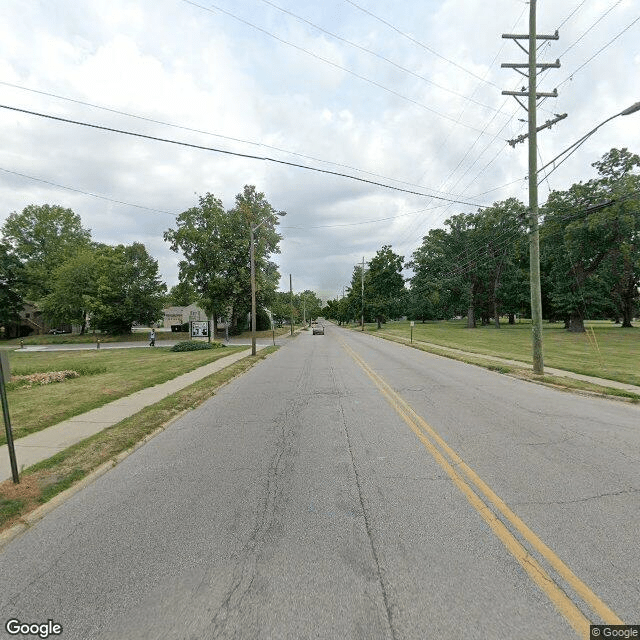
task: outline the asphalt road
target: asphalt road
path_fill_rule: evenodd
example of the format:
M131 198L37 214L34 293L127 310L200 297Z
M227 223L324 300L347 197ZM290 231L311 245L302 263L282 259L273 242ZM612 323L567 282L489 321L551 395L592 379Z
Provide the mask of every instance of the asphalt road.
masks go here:
M61 623L65 639L227 638L244 639L557 639L587 637L589 622L640 623L640 546L638 542L640 503L640 408L614 401L574 396L328 325L324 337L304 333L190 413L10 544L0 557L0 616L27 622Z

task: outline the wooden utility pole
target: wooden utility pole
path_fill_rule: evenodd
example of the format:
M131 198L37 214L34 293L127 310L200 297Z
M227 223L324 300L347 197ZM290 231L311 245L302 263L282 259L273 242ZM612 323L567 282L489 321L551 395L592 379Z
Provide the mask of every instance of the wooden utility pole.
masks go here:
M529 178L530 244L530 274L533 362L533 372L540 375L544 373L543 361L542 316L540 277L538 214L537 139L537 99L541 97L557 97L557 89L549 93L537 92L537 69L559 68L560 64L559 59L554 63L536 63L536 40L558 40L559 36L557 31L552 35L538 35L536 31L536 0L530 0L529 35L502 34L502 38L512 39L528 56L528 63L503 63L501 67L514 69L519 73L528 78L528 91L523 87L521 91L502 91L502 95L512 95L523 108L528 111L529 169ZM528 50L520 44L519 40L528 40ZM526 107L518 98L527 96L528 102ZM527 68L527 72L520 71Z
M290 335L293 336L294 332L294 308L293 301L292 278L292 274L290 274L290 296L291 318L291 324Z
M361 297L362 301L361 318L361 331L365 332L364 331L364 269L365 261L363 256L362 262L361 277Z
M256 356L256 288L255 265L255 252L254 227L250 224L250 265L251 287L251 324L252 346L252 355Z

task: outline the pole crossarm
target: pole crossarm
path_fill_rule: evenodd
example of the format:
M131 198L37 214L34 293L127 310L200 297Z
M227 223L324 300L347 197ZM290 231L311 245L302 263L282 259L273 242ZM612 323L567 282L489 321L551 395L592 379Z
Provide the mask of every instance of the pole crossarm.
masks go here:
M536 131L539 132L544 129L549 128L558 122L569 116L565 113L566 114L556 114L556 118L548 120L542 125L536 128ZM523 134L514 139L506 141L514 148L516 144L522 142L528 138L529 134Z
M530 64L526 63L501 63L501 68L509 68L518 70L523 68L528 69ZM555 63L536 63L536 68L541 69L560 68L560 62L558 58Z
M502 34L502 39L526 40L530 40L532 36L529 34ZM536 34L532 37L536 40L559 40L559 34L557 29L552 35Z
M520 97L527 97L530 95L528 91L515 91L503 90L501 95L508 95ZM536 99L542 97L558 97L557 88L552 92L535 92Z

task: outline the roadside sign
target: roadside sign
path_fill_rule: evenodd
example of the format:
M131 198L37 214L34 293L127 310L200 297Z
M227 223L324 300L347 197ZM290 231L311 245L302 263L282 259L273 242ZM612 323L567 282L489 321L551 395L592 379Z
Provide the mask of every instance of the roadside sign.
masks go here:
M413 327L415 326L415 321L410 321L410 326Z
M6 437L13 482L15 484L19 484L19 476L15 451L11 424L10 420L8 403L6 393L5 380L5 376L10 376L10 370L7 352L0 351L0 401L2 405L2 409L4 420Z
M191 337L208 337L209 333L209 321L191 321Z

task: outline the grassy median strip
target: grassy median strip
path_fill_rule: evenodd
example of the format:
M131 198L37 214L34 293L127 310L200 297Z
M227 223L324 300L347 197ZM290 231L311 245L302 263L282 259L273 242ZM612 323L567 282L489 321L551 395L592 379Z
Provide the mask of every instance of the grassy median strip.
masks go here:
M611 387L607 387L568 377L547 375L541 376L536 375L523 362L521 367L517 365L505 364L485 358L481 355L456 353L447 349L417 341L414 334L414 342L410 343L408 338L384 331L375 331L374 334L381 338L406 345L416 349L451 359L483 367L489 370L537 383L546 385L563 390L623 398L634 403L640 402L640 395L632 392ZM449 347L461 349L461 346L453 347ZM501 356L509 359L509 356Z
M11 352L10 357L11 372L17 376L28 376L48 372L76 371L80 376L42 385L22 379L8 384L8 398L14 438L18 439L138 391L167 381L248 347L227 347L197 352L175 353L168 348L150 348L41 352ZM0 444L6 444L6 437L3 431L0 437Z
M118 454L126 451L182 413L195 408L214 395L219 388L244 372L275 351L279 347L268 347L258 352L256 356L248 356L170 396L111 427L72 446L48 459L34 465L22 472L20 484L14 485L10 479L0 483L0 531L10 527L22 517L79 481L101 465L115 459Z

